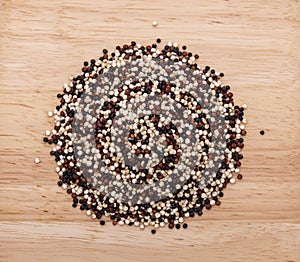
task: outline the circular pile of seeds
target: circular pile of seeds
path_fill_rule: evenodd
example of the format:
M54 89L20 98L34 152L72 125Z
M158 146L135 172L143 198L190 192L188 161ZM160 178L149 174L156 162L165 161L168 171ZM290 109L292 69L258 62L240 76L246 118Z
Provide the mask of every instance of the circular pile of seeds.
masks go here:
M57 163L56 170L59 176L58 184L70 194L73 200L73 208L78 206L94 219L100 219L100 225L104 225L107 217L116 225L138 226L142 229L148 226L155 227L150 231L154 234L156 228L167 226L171 228L188 228L185 219L196 215L201 216L203 209L209 210L212 206L221 204L220 199L228 183L235 183L235 179L243 179L239 169L243 156L240 151L244 146L245 125L244 112L246 105L241 106L234 105L233 96L228 85L224 85L220 80L224 75L207 66L200 68L196 62L199 56L186 51L186 46L179 47L177 43L170 42L161 49L156 46L162 41L157 38L157 44L142 46L132 41L130 45L117 46L114 52L110 54L105 48L100 58L85 62L80 75L70 78L70 83L64 85L63 93L57 95L60 101L53 113L55 124L52 132L47 131L43 141L55 145L49 155L54 156Z

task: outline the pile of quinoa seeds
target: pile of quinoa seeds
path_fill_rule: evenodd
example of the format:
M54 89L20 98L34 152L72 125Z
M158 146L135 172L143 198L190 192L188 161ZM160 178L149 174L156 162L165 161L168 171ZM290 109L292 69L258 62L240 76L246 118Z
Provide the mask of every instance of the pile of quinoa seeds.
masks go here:
M125 225L143 228L150 226L153 235L160 226L179 229L188 227L186 222L221 203L220 199L228 183L234 184L237 179L242 179L240 172L241 160L244 156L240 153L244 146L245 127L244 110L247 106L234 105L233 96L229 86L222 83L221 79L224 75L207 66L200 68L196 62L200 55L189 53L186 47L170 42L160 47L162 41L158 38L155 44L143 46L133 41L129 45L117 46L111 54L105 48L100 58L84 62L81 74L75 77L70 77L70 83L64 85L63 93L57 95L59 103L53 113L55 125L51 132L47 131L43 141L54 147L49 154L54 156L57 164L56 171L59 177L58 185L64 189L72 198L74 208L78 207L94 219L100 220L100 226L110 220L113 225Z

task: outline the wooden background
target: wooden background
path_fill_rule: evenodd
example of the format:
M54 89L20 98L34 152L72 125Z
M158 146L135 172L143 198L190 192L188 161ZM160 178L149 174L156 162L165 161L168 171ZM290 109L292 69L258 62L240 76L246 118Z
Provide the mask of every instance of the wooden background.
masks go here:
M299 200L300 138L299 134L300 96L300 1L277 0L179 1L95 0L86 2L77 0L0 0L0 86L1 90L0 133L1 138L0 167L0 261L216 261L300 261L300 205ZM73 209L69 197L56 183L55 162L49 155L50 147L41 143L44 130L52 128L52 120L46 115L57 103L56 94L62 90L62 84L68 81L69 75L79 73L83 60L98 57L104 47L111 50L116 45L135 40L143 44L153 43L158 36L162 38L164 43L170 40L188 45L189 50L200 54L200 65L209 65L225 73L224 81L232 86L237 104L247 103L249 107L246 113L248 121L246 143L242 170L244 180L226 189L222 205L204 214L201 218L190 220L188 230L174 230L162 229L154 236L147 230L141 231L135 228L106 226L101 227L77 209ZM34 164L35 156L42 160L38 166ZM159 24L157 28L152 27L152 20L157 20ZM265 136L258 134L261 129L265 130Z

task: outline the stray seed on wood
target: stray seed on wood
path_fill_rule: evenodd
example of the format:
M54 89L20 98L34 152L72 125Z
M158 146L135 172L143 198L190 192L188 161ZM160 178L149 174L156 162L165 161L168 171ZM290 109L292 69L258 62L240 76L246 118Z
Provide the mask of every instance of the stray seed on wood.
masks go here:
M152 24L153 27L155 27L159 24L158 23L157 21L153 21Z

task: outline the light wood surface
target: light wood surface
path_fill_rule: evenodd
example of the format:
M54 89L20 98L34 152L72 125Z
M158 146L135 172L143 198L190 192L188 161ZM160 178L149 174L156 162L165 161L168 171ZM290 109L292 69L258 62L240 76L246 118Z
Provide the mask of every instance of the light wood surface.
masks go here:
M1 149L0 156L0 261L226 261L300 261L300 208L299 198L300 140L299 132L300 125L300 2L295 0L219 1L186 1L168 0L164 1L96 0L86 2L77 0L0 0L0 122ZM225 73L224 81L231 85L237 104L247 103L249 107L245 114L248 121L246 142L242 170L244 180L226 189L221 206L207 212L200 218L190 220L188 230L173 230L163 229L153 236L148 230L142 231L135 228L106 226L102 227L78 209L73 209L68 195L56 185L55 161L49 155L50 147L41 143L44 130L52 128L52 120L46 114L57 104L56 94L62 90L62 84L68 81L69 75L79 73L84 60L98 57L102 49L135 40L143 44L153 43L158 36L165 42L171 40L188 46L189 50L200 54L199 65L207 64ZM152 28L152 20L158 20L158 27ZM35 156L42 160L39 165L34 164ZM265 130L265 136L258 134L261 129Z

